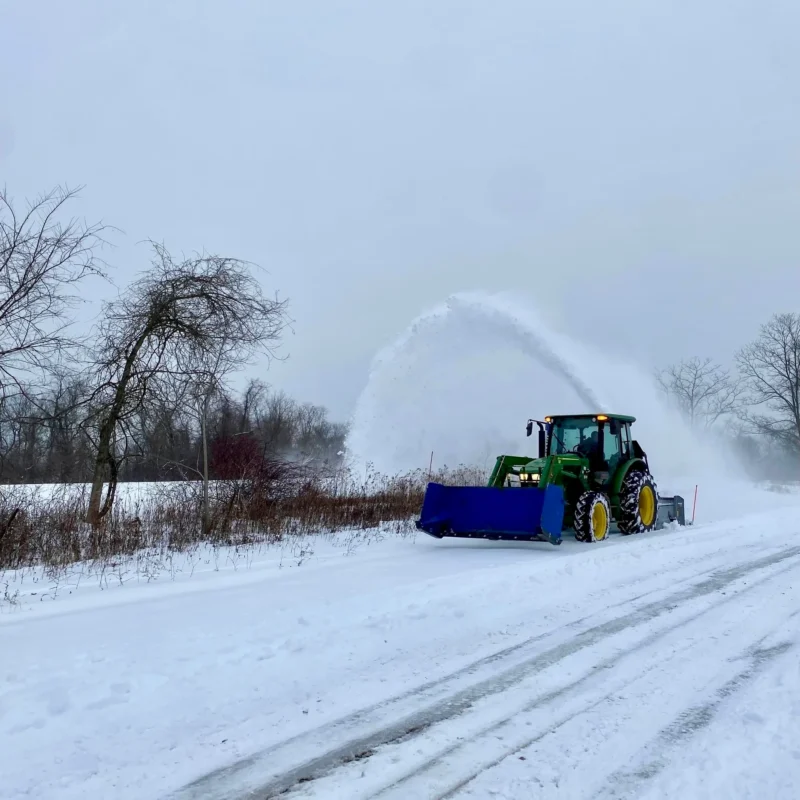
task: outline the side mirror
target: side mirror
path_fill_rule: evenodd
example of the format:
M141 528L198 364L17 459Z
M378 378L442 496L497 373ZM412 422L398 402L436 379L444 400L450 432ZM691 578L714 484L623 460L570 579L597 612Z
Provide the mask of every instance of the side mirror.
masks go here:
M526 430L526 434L529 438L532 434L533 426L533 422L534 421L530 420L527 423Z

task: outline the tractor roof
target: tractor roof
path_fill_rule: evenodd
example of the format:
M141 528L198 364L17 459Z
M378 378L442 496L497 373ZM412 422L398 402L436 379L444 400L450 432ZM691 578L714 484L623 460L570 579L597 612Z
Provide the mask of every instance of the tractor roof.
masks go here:
M615 414L607 412L600 412L596 413L570 414L553 415L546 417L546 421L569 419L586 419L602 418L618 420L622 422L633 423L637 420L635 417L629 415Z

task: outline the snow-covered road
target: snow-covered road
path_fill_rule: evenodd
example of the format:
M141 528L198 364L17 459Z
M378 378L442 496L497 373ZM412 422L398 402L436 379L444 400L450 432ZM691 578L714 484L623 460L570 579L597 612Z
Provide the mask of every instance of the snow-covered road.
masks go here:
M668 798L796 798L800 791L800 510L796 503L741 519L587 545L568 540L561 546L395 539L364 545L350 555L327 543L299 567L269 552L246 569L200 569L186 579L98 591L90 586L0 617L0 796L12 798L267 798L284 791L287 798Z

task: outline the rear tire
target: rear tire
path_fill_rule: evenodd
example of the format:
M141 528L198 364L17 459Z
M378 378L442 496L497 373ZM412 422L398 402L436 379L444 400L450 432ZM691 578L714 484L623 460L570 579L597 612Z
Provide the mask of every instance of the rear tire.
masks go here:
M602 492L588 491L582 494L578 500L575 508L574 521L575 538L579 541L586 542L597 542L605 540L608 536L611 518L611 512L608 499Z
M655 481L650 473L637 470L628 474L623 481L620 491L620 518L617 523L621 533L626 535L647 532L655 529L657 524L658 508L658 493Z

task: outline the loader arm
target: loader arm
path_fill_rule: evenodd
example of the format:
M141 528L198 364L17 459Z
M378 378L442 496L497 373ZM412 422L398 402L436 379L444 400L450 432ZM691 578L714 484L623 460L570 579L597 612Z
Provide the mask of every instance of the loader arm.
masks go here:
M487 484L489 487L502 488L505 484L506 477L512 472L515 467L520 467L532 461L531 457L502 455L498 457L494 468Z

